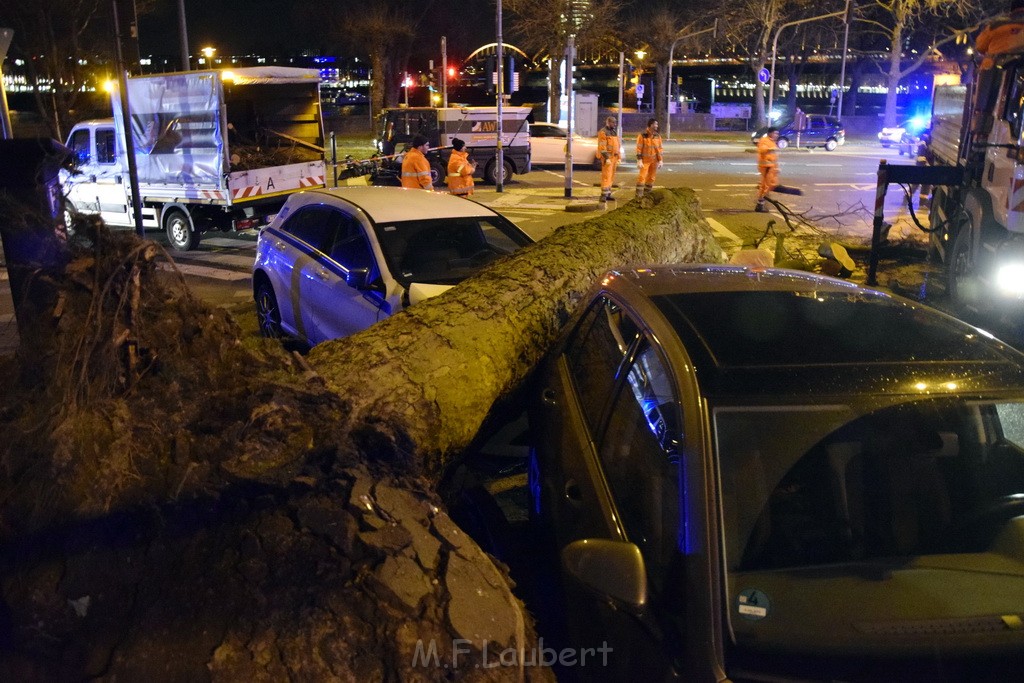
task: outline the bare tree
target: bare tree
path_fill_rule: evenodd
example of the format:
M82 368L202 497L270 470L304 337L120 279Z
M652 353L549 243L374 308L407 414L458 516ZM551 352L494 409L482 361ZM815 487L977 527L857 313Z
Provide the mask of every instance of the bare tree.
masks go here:
M88 62L101 54L110 55L111 41L101 37L96 25L109 19L110 5L97 0L0 0L0 16L14 30L11 54L24 60L33 91L36 108L53 137L60 139L74 120L74 112L85 97L90 78ZM102 46L99 50L85 47L90 44Z
M884 72L887 85L883 126L894 126L897 121L897 98L898 86L903 79L917 70L932 56L937 48L952 41L980 16L982 6L979 0L872 0L864 9L865 14L860 20L885 39L889 54L887 67ZM922 40L923 45L914 56L907 56L905 48L907 42L915 38L915 32Z
M552 120L558 121L560 117L559 96L562 90L562 76L558 66L568 43L569 36L573 36L576 48L580 50L598 50L612 43L620 25L619 14L621 6L620 0L593 0L583 9L581 3L567 2L563 0L506 0L504 4L511 14L510 28L516 39L528 52L549 60L549 110Z

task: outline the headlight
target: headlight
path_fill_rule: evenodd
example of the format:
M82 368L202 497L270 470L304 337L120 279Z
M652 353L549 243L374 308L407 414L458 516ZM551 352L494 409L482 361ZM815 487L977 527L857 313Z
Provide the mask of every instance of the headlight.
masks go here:
M1024 297L1024 263L1017 262L1000 265L997 270L995 279L996 285L1000 293L1005 296L1020 298Z

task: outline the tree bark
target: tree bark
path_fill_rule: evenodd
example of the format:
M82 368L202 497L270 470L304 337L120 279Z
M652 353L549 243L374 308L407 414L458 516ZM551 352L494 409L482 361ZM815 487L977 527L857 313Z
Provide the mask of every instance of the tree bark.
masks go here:
M247 340L227 314L154 285L156 247L130 236L96 234L92 250L68 267L59 322L52 384L0 394L0 460L7 475L0 498L0 680L37 681L87 678L169 680L549 680L545 668L485 667L484 642L492 653L536 644L531 622L504 574L446 515L432 489L445 463L471 442L490 406L524 379L599 275L614 267L654 263L722 260L692 191L656 191L653 209L635 204L561 230L435 299L423 302L353 337L320 345L305 360L286 355L276 342ZM137 363L130 373L123 339L132 340Z

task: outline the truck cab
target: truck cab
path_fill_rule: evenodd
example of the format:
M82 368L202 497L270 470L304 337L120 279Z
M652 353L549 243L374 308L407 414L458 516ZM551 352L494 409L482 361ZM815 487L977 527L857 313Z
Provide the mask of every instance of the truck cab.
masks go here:
M77 172L73 174L62 172L62 182L68 202L77 211L83 213L97 213L109 224L121 224L128 211L129 200L123 178L126 171L122 168L123 155L118 150L118 138L113 119L87 120L76 125L69 134L66 145L74 154Z
M376 142L378 152L387 157L396 157L403 153L414 136L423 135L429 140L430 148L427 157L430 162L435 184L443 184L452 142L456 137L465 141L470 157L478 165L474 176L490 183L496 182L498 175L496 164L497 107L403 107L384 110L380 118L381 135ZM507 106L502 109L502 139L504 166L503 181L507 181L512 175L529 173L531 166L531 156L528 118L531 108Z

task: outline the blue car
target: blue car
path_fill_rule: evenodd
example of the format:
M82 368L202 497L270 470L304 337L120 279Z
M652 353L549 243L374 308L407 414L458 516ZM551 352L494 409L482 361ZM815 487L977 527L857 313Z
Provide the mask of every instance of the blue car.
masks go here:
M779 131L778 147L783 150L790 145L797 145L801 147L823 147L828 151L833 151L839 146L845 144L845 131L840 121L833 117L823 115L809 114L806 118L807 122L806 126L800 133L798 142L797 131L792 120L784 122L776 126ZM767 132L768 127L761 127L752 134L751 139L754 144Z

